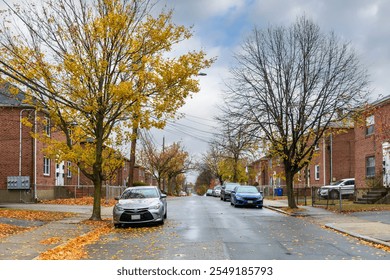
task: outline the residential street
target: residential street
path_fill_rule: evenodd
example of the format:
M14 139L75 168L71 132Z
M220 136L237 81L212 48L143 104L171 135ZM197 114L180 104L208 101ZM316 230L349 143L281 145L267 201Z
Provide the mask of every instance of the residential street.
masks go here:
M213 197L190 196L170 199L168 209L168 219L164 225L147 228L141 227L118 229L105 236L98 242L87 247L89 259L152 259L175 260L234 259L294 260L359 259L368 260L375 259L386 260L390 259L390 253L361 243L356 239L322 227L313 221L314 217L293 217L264 208L260 209L236 208L232 207L229 202L225 202Z
M354 259L369 260L390 260L390 252L376 248L372 244L384 245L389 248L390 211L343 214L334 213L320 208L307 206L304 217L296 217L280 213L280 207L286 202L275 200L265 200L263 209L234 208L230 204L214 197L196 196L168 198L168 218L163 226L142 226L116 229L112 226L108 233L102 234L97 241L84 247L88 260L223 260L227 259L236 260L246 259L259 260L350 260ZM92 206L29 204L5 204L0 207L7 208L70 212L78 213L78 216L39 225L35 229L4 238L0 240L0 260L28 260L35 259L42 253L55 247L59 247L79 236L84 235L94 229L82 222L90 217ZM102 207L103 219L112 219L112 207ZM41 241L52 239L62 240L62 244L46 243ZM22 221L15 220L11 221L19 225ZM369 243L362 240L374 242Z

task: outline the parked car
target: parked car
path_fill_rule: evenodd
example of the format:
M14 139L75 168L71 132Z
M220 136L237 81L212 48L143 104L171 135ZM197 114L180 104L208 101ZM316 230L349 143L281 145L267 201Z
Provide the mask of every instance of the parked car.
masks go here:
M240 186L240 184L238 183L224 183L221 190L220 199L224 201L229 200L230 200L231 191L233 191L235 187Z
M234 207L241 206L246 206L257 207L261 209L263 206L263 197L259 190L254 186L237 186L231 193L231 203Z
M216 185L212 191L212 195L215 197L220 197L221 191L221 187L222 186L218 185L217 186Z
M342 197L353 195L355 191L355 179L353 178L346 178L333 183L330 185L320 187L318 191L319 196L323 197L324 198L330 198L335 199L339 198L340 194L340 192Z
M179 196L187 196L187 193L184 191L180 191Z
M141 186L135 187L126 188L120 197L116 197L117 202L113 209L113 222L115 227L122 227L120 226L140 223L148 223L150 222L163 224L165 219L167 218L167 206L166 195L162 193L158 187L154 186Z
M212 196L213 189L212 191L212 189L208 189L206 192L206 196Z

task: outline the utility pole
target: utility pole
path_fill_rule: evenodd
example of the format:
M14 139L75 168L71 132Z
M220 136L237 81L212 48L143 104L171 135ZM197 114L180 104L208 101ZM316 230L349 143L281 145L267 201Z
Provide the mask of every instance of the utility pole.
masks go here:
M129 168L128 183L128 187L133 187L134 181L134 175L135 159L136 145L138 134L138 125L135 125L132 130L132 135L131 144Z
M165 136L163 136L162 151L164 155L165 149ZM166 193L165 182L165 177L163 177L163 182L162 182L163 184L162 188L165 193Z

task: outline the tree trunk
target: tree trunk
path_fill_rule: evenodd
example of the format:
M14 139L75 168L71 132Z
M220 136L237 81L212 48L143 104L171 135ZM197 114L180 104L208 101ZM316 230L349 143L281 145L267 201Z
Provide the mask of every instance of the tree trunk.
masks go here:
M288 205L290 209L298 208L296 204L296 202L294 198L293 187L293 181L294 175L290 168L286 167L285 168L286 184L288 201Z
M94 183L94 199L92 215L90 219L91 220L101 220L101 205L102 181L100 180L96 180Z
M93 165L93 172L94 194L94 199L92 215L90 220L101 220L101 197L103 177L103 171L102 167L103 161L103 117L99 115L97 122L97 127L98 129L96 134L94 143L96 146L95 157L95 161Z

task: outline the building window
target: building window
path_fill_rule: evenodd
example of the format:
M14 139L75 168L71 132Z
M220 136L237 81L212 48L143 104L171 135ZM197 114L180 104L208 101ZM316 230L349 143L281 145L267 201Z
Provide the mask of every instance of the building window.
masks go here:
M50 174L50 159L45 157L44 156L43 163L43 175L49 176Z
M367 137L368 135L372 135L374 132L374 126L375 122L374 115L372 115L366 118L366 133Z
M51 133L51 129L50 118L46 117L45 118L44 127L44 131L47 136L50 137Z
M320 166L319 165L315 165L315 180L320 180Z
M375 158L374 156L370 156L366 158L366 177L374 177L375 175Z
M69 160L67 163L67 177L70 178L72 177L71 167L71 163Z

